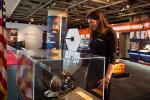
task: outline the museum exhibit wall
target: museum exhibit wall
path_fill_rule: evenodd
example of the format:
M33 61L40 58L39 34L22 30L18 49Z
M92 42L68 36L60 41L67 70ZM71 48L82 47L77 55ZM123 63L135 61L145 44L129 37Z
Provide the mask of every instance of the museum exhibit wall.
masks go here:
M15 23L11 23L7 22L6 24L6 28L18 29L18 40L16 41L25 41L25 48L28 49L37 49L42 47L42 40L43 42L42 37L44 31L47 31L47 26L37 25L31 24Z

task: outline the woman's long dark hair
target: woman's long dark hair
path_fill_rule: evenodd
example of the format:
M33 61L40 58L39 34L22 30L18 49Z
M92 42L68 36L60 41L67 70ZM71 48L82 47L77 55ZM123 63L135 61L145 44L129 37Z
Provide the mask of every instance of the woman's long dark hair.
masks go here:
M87 17L87 19L92 19L97 20L98 24L97 31L99 34L99 36L105 35L108 33L106 31L109 29L111 29L111 27L108 22L104 16L104 14L103 14L98 11L92 11L94 12L90 12Z

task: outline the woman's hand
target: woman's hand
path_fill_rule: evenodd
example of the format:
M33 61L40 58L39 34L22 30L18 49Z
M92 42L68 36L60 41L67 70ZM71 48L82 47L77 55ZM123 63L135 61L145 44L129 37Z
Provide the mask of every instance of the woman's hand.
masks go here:
M104 87L104 89L108 87L110 81L110 77L111 78L114 65L115 64L109 64L106 74L106 76L102 79L98 81L99 86L98 87L99 89L103 89L103 85Z
M105 78L102 79L98 81L99 86L98 87L99 89L103 89L103 85L104 87L104 89L108 87L110 80L111 79L109 79L105 77Z

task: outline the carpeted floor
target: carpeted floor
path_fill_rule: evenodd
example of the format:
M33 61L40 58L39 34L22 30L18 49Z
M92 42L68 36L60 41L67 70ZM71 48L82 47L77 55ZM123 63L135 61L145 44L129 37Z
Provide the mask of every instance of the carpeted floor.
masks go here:
M123 60L125 61L122 62L126 64L126 68L129 73L130 73L130 77L129 78L113 79L112 78L111 94L111 100L150 100L150 66L147 66L136 63L131 62Z

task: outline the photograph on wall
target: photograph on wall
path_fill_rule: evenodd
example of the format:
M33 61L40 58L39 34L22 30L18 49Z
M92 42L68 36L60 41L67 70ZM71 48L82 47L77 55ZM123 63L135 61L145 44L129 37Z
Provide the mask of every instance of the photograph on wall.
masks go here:
M14 29L8 28L6 30L6 41L9 43L13 43L17 42L18 38L18 29Z
M81 41L79 47L80 48L85 49L89 47L90 38L90 34L82 34L84 35L80 35L81 39Z
M48 27L48 31L47 42L50 43L51 43L51 47L49 48L59 48L59 43L60 29L60 17L56 16L48 16L48 24L47 22Z
M129 49L132 50L139 50L139 42L130 42L130 46Z
M147 31L141 31L141 39L150 39L150 30L145 30Z
M136 31L134 32L130 32L130 39L140 39L141 35L140 37L140 31Z
M147 31L142 31L141 34L141 40L142 38L141 43L141 47L143 50L146 46L146 45L150 44L150 30L145 30Z

